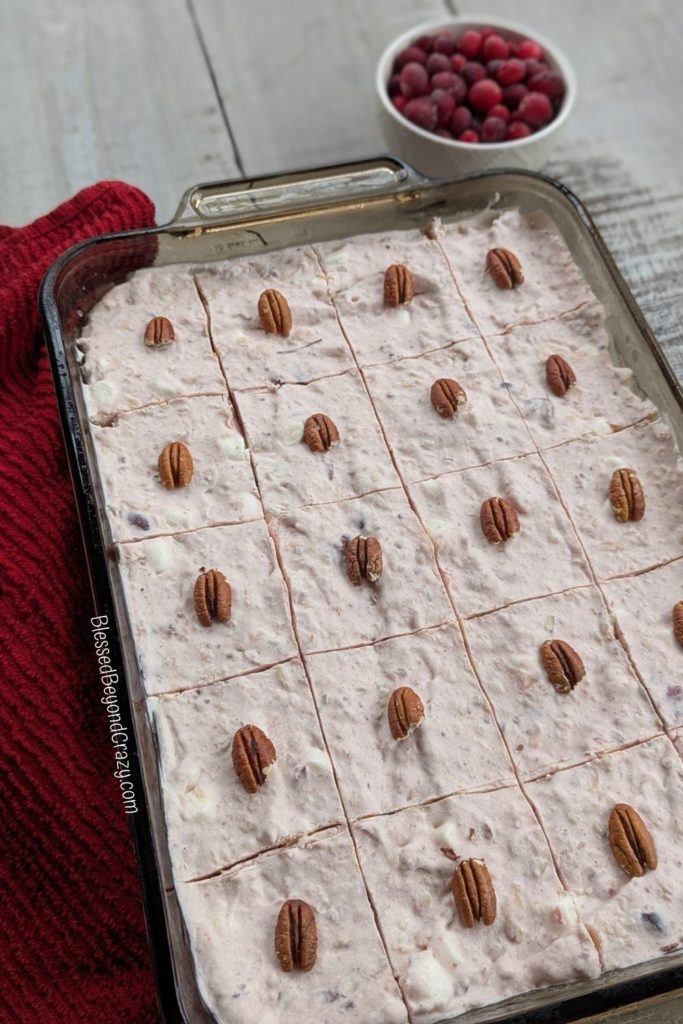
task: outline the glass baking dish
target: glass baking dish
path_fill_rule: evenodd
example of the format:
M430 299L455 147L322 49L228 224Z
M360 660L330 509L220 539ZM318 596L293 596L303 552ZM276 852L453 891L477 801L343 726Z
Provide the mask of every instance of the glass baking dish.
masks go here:
M127 732L130 778L127 802L138 858L161 1009L166 1022L212 1022L196 984L191 954L174 891L162 812L155 737L145 712L143 693L81 389L77 340L88 313L105 292L142 266L189 263L201 266L216 260L375 231L417 227L436 215L447 222L487 209L541 210L550 215L605 310L613 360L634 370L636 387L659 407L683 447L683 391L612 260L586 210L564 186L540 174L518 171L492 171L451 181L429 181L395 159L380 159L252 180L199 185L187 191L172 222L160 228L116 234L84 242L65 253L48 272L41 287L40 302L79 515L96 616L107 623L107 637L122 728ZM595 982L545 989L457 1017L459 1024L500 1021L510 1024L545 1024L575 1021L629 1024L648 1020L665 1024L683 1020L683 949L665 958L605 976Z

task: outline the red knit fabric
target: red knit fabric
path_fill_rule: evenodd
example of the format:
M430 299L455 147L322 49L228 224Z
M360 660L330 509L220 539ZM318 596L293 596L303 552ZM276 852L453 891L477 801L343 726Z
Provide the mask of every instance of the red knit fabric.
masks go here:
M113 775L114 764L88 625L93 611L47 357L41 342L36 296L41 277L57 256L70 245L92 235L154 224L154 207L144 193L121 183L107 182L92 186L27 228L0 230L0 1021L21 1024L147 1024L159 1021L129 825Z

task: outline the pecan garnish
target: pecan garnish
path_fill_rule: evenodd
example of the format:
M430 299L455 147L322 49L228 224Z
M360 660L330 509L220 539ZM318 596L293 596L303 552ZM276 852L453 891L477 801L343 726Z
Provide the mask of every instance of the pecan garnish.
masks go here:
M148 322L145 330L144 339L145 345L152 348L157 348L167 345L175 340L175 334L173 326L170 320L162 316L157 316Z
M674 605L672 613L674 636L679 645L683 647L683 600Z
M414 293L413 277L411 272L404 264L395 264L388 267L385 273L384 284L384 299L385 305L395 307L401 304L407 304L413 299Z
M485 537L492 545L507 541L514 535L520 532L520 524L517 512L513 505L503 497L491 497L483 502L480 512L481 527Z
M404 686L395 690L389 699L387 711L390 730L392 737L396 740L403 740L422 724L425 718L424 707L420 698L411 687Z
M491 925L496 917L496 894L490 874L484 861L476 859L468 859L461 862L455 870L452 883L452 890L455 903L462 925L466 928L472 928L477 921L481 921L484 925Z
M339 445L340 439L336 425L326 414L316 413L307 418L304 425L304 440L312 452L320 452L327 451L332 447Z
M465 391L457 381L447 378L439 378L432 384L430 393L431 403L439 415L445 418L452 418L467 401L467 396Z
M561 355L553 354L546 361L546 380L551 391L558 397L563 397L567 394L568 390L576 384L576 376L571 366Z
M258 302L258 311L261 324L264 331L269 334L279 334L286 337L290 334L292 327L292 316L288 302L280 292L274 289L267 289L260 296Z
M193 475L193 460L189 448L180 440L166 445L160 454L158 460L158 471L163 485L169 489L189 486Z
M510 250L500 247L490 249L486 258L486 269L499 289L512 289L522 284L524 280L523 271L519 259Z
M658 861L654 842L647 827L636 810L628 804L620 803L615 805L610 815L608 832L610 844L615 858L622 871L631 877L643 877L646 868L652 870L656 869Z
M585 677L585 668L581 658L575 650L566 642L562 640L550 640L543 643L540 650L542 663L550 681L558 693L565 694L570 692Z
M249 724L238 729L233 737L232 750L232 758L234 769L240 781L247 792L254 793L265 783L269 772L272 766L276 761L276 750L271 740L259 727Z
M231 613L232 595L231 587L223 573L216 569L212 569L201 573L197 578L194 588L194 607L198 618L202 625L209 627L214 620L223 623L228 621Z
M609 498L616 518L619 522L640 521L644 515L646 503L641 483L633 470L626 467L614 471L609 484Z
M377 538L359 535L348 542L346 553L346 569L349 580L356 586L360 586L365 578L370 583L375 583L381 576L383 569L383 560L381 544Z
M310 971L316 962L317 952L317 929L314 909L303 900L290 899L283 904L278 915L275 932L275 950L281 969L287 973L295 969Z

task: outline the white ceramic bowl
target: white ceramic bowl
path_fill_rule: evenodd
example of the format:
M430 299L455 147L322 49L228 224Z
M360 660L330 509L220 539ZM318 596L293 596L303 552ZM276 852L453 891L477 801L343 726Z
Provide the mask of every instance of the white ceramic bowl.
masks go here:
M560 49L534 30L510 21L492 17L461 16L450 19L427 22L416 26L393 41L385 50L378 63L376 74L376 86L382 109L382 128L390 152L400 157L423 174L434 177L455 177L494 166L538 168L553 148L574 104L577 90L573 69ZM547 66L562 75L567 87L561 107L553 121L535 133L522 139L497 143L465 143L437 136L411 123L395 108L388 95L387 86L395 57L422 35L432 35L441 31L456 30L459 35L469 29L491 28L500 30L504 37L516 41L528 38L537 41L543 49Z

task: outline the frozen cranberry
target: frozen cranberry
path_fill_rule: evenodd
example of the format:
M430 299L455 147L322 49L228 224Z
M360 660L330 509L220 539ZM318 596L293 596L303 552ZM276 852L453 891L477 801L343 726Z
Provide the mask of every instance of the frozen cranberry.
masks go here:
M481 137L483 142L499 142L503 140L505 136L507 125L503 119L492 116L487 116L482 125Z
M437 109L429 97L422 96L417 98L409 100L406 104L403 111L405 117L418 126L428 131L432 131L437 126Z
M400 79L400 75L394 74L389 78L388 89L389 96L393 96L399 93L401 88Z
M458 136L458 140L462 142L471 143L478 143L480 139L479 133L471 129L467 129L462 133Z
M528 88L523 84L519 83L514 85L508 86L503 89L503 102L511 111L516 110L524 96L528 94Z
M507 124L510 120L511 115L509 110L504 104L497 104L490 108L487 115L490 118L494 117L502 119Z
M565 85L561 76L555 72L547 71L542 71L532 76L528 81L528 89L543 93L551 99L556 99L562 96L565 90Z
M545 64L534 59L531 58L524 61L527 77L530 77L538 73L548 70Z
M456 99L452 93L442 88L437 88L431 92L431 98L437 109L437 122L440 127L446 126L449 122L456 105Z
M476 116L473 116L469 127L480 135L482 127L482 119Z
M421 49L426 55L432 52L434 40L434 36L425 35L420 37L419 37L413 45Z
M498 70L504 62L501 58L497 58L487 62L486 67L486 71L487 77L496 78Z
M533 128L537 128L545 124L550 121L553 115L553 109L550 100L545 94L538 92L530 92L521 100L517 113L518 119L523 121Z
M442 32L435 37L433 47L434 52L438 52L448 55L452 54L456 50L457 42L455 35L451 32Z
M395 107L399 112L403 112L406 105L409 102L407 97L402 94L399 94L392 96L392 102Z
M474 83L469 90L468 97L470 105L476 110L485 112L502 101L502 91L499 85L491 79L485 79Z
M409 98L415 97L423 95L429 91L429 77L424 66L415 62L410 62L404 66L400 73L401 92Z
M441 137L449 139L453 139L454 137L451 131L445 128L437 128L435 134Z
M457 49L470 60L477 57L481 48L482 42L482 36L478 31L470 30L464 33L457 42Z
M512 121L507 127L505 135L505 140L514 140L523 138L529 136L531 133L531 128L526 123L519 121Z
M525 78L527 71L526 67L523 61L513 57L501 63L496 76L497 80L501 85L506 86L512 85L520 82Z
M399 53L396 57L394 63L394 72L400 72L407 64L412 63L424 64L426 60L426 53L420 48L416 46L410 46Z
M454 97L457 104L465 97L467 91L467 87L462 77L451 71L447 72L440 72L431 77L431 89L443 89L449 91Z
M467 59L464 54L456 53L450 56L451 68L457 73L461 73L467 63Z
M543 56L543 52L541 46L536 42L530 39L526 39L516 45L516 56L523 60L529 58L540 61Z
M472 114L469 108L465 106L458 106L453 112L450 125L454 136L458 137L466 130L470 127L472 120Z
M486 27L479 30L482 37L482 41L494 34L498 34L496 29L491 27Z
M425 66L428 74L432 75L436 73L445 71L449 72L452 70L450 58L444 54L438 53L431 53L427 59Z
M481 53L484 60L487 61L495 58L506 60L510 55L510 44L499 35L497 33L493 33L484 40Z
M484 66L478 62L467 62L463 68L462 75L466 82L469 84L479 81L486 77L486 72Z

